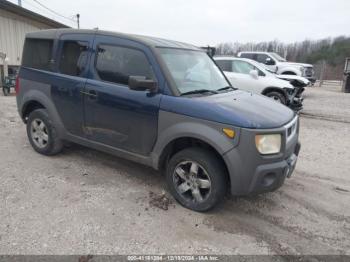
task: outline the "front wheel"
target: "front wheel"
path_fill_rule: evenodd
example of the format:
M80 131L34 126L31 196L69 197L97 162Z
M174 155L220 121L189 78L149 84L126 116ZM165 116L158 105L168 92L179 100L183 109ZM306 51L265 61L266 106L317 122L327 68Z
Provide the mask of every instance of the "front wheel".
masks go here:
M286 100L285 96L281 93L279 92L273 91L268 93L265 95L275 101L280 103L286 105Z
M178 202L185 207L195 211L203 212L212 208L223 198L226 193L228 181L226 171L223 165L223 163L215 154L210 151L199 148L188 148L176 153L169 161L166 174L167 183L171 193Z

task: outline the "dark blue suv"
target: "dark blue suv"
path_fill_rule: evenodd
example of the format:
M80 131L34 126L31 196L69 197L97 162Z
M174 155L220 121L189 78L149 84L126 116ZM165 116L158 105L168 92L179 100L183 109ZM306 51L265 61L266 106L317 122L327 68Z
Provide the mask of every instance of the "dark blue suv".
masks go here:
M298 116L288 108L265 97L238 90L231 86L221 71L207 54L201 49L188 44L151 37L132 35L94 30L58 29L31 33L26 36L21 67L16 84L18 111L27 127L27 133L30 143L37 152L46 155L52 155L61 151L66 140L100 150L150 166L165 173L170 192L185 207L198 211L208 210L217 204L229 189L233 195L244 195L275 190L282 185L286 177L290 176L294 170L300 146L298 142L299 124Z

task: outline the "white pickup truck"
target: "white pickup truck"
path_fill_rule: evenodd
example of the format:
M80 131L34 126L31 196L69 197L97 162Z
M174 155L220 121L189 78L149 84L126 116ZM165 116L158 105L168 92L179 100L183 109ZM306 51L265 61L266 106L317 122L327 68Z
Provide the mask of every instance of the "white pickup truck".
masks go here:
M251 59L263 64L272 71L279 75L294 75L301 76L307 78L313 85L316 80L313 67L311 64L298 63L292 62L288 62L283 58L277 54L272 52L260 52L251 51L247 52L242 52L238 53L237 57Z

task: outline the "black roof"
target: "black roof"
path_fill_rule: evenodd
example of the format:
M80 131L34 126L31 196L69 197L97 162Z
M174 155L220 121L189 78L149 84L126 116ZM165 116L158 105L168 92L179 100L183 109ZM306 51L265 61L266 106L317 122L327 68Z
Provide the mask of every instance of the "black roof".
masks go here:
M74 29L50 29L46 30L42 30L37 32L29 33L28 32L27 37L32 38L58 38L62 34L68 34L66 33L74 34L78 34L82 33L89 34L103 35L114 36L135 41L140 42L148 46L153 47L166 47L184 49L197 50L201 50L199 47L189 44L176 41L159 38L148 36L139 35L122 33L100 30Z
M5 0L0 0L0 9L1 9L17 14L17 15L25 17L47 25L53 28L70 28L70 27L64 24L58 22L46 17L36 13L17 5Z

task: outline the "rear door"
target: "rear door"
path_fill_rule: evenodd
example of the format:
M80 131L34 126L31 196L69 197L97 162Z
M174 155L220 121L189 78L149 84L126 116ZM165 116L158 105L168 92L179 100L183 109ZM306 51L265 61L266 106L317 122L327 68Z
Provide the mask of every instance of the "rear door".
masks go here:
M57 44L56 67L55 71L59 72L55 76L55 80L52 86L51 93L52 97L62 121L67 131L71 134L77 136L84 136L83 127L84 120L83 101L83 97L82 93L84 90L88 69L88 63L90 56L90 52L94 36L90 34L63 34L60 38Z
M144 76L148 79L152 79L157 81L160 88L162 88L160 72L154 57L148 48L136 42L111 36L96 36L93 47L96 53L93 57L90 63L91 72L85 88L84 102L85 108L85 129L89 139L105 145L135 153L144 155L148 155L152 149L157 137L159 104L160 104L161 92L154 94L147 91L140 91L130 90L128 86L128 80L129 76Z
M257 84L256 83L255 79L253 79L249 73L252 69L253 71L255 67L250 65L249 63L239 60L218 60L217 63L219 66L224 72L226 76L234 87L244 90L251 91L255 91L253 86Z
M230 80L235 87L245 90L260 94L262 92L264 84L262 80L261 82L260 76L258 78L254 78L251 74L250 76L250 71L254 70L258 70L258 75L262 75L261 74L262 72L253 65L245 61L239 60L233 60L232 63L232 80Z

